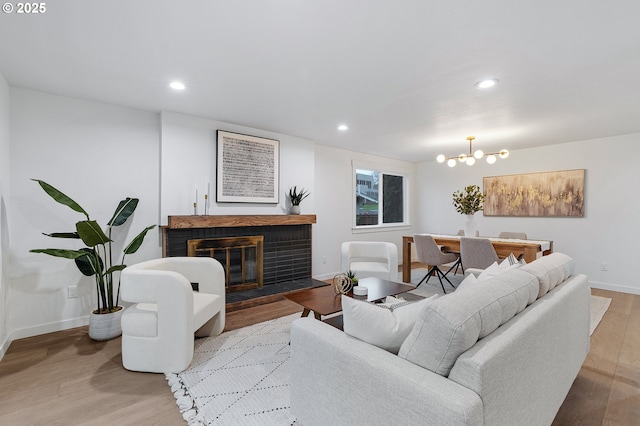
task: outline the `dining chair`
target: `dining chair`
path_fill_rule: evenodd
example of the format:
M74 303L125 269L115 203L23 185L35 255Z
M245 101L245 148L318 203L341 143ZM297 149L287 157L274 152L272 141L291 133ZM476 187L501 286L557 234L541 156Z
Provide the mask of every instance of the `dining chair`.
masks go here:
M421 234L414 234L414 243L416 250L417 257L419 262L431 266L427 273L416 286L416 288L422 284L426 280L427 284L432 275L435 274L438 278L443 291L446 295L446 291L442 281L443 277L455 290L455 287L438 266L453 262L455 262L459 257L454 253L446 253L441 250L431 235Z
M485 238L461 237L460 240L460 255L462 264L466 270L473 269L485 269L495 262L500 260L490 240Z

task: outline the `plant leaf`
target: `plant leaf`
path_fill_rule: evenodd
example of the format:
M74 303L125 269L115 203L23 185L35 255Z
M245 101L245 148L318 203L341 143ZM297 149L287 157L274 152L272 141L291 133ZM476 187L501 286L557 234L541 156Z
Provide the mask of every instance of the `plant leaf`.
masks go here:
M133 254L138 250L142 243L148 231L154 228L157 225L151 225L146 228L142 231L125 247L124 252L126 254Z
M86 255L83 257L79 257L75 259L76 265L82 274L86 276L91 276L96 274L103 269L103 263L101 258L97 254L94 249L88 248L79 249Z
M68 233L53 233L49 234L43 233L43 235L56 238L63 238L80 239L79 233L75 232L70 232Z
M130 198L128 197L124 200L120 201L118 206L112 217L107 224L109 226L119 226L126 222L126 221L136 209L139 199L135 198Z
M110 274L117 271L120 271L126 268L126 265L116 265L114 266L113 266L106 271L106 274Z
M83 214L87 217L87 221L90 219L88 213L77 203L72 199L54 187L47 183L41 180L35 179L31 179L39 183L39 184L46 193L56 201L61 204L65 205L69 207L73 210Z
M47 249L33 249L29 252L36 253L41 253L53 256L58 257L69 259L77 259L85 256L88 254L84 251L80 250L56 249L49 248Z
M100 244L105 244L111 241L104 233L99 225L96 221L82 221L77 223L76 224L76 228L79 235L83 242L89 247L94 247Z

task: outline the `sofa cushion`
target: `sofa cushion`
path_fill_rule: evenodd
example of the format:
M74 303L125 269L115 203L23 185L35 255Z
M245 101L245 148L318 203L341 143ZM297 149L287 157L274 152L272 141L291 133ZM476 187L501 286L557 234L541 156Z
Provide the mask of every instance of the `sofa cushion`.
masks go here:
M468 285L428 304L422 311L420 317L399 350L399 356L413 363L443 376L447 376L459 355L471 348L478 340L486 336L520 312L527 306L538 285L536 277L517 268L478 285Z
M568 255L561 253L553 253L546 256L543 256L528 264L522 266L520 269L536 276L539 281L539 287L538 298L541 297L573 274L575 266L573 259Z
M391 298L383 305L378 305L342 295L343 325L344 333L396 354L402 343L410 332L422 309L438 297L438 295L422 300L411 302L406 302Z

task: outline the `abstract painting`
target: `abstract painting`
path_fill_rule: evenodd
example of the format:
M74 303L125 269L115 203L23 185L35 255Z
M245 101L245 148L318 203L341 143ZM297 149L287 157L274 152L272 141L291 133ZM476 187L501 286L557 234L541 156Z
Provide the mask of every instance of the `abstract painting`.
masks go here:
M483 177L483 190L485 195L484 208L484 216L491 216L554 217L584 217L584 187L585 169L545 172L487 177Z

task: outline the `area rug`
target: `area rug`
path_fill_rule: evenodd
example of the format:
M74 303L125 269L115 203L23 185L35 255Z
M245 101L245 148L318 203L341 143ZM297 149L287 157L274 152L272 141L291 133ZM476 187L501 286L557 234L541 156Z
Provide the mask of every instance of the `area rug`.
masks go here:
M593 295L591 295L590 304L590 335L592 335L596 328L598 326L611 303L612 299Z
M291 322L301 315L297 313L291 315L224 333L219 336L196 340L194 355L190 368L178 374L167 374L166 376L182 415L189 425L257 425L261 426L274 425L296 425L295 419L289 412L290 398L289 339Z
M219 336L196 340L193 361L190 368L178 374L166 374L167 379L183 417L191 426L212 425L264 426L297 425L296 420L290 413L290 394L289 338L291 323L301 315L298 313L224 333ZM595 329L611 303L611 299L591 295L591 334ZM442 292L438 281L436 287L432 277L428 285L423 284L416 290L424 294Z

